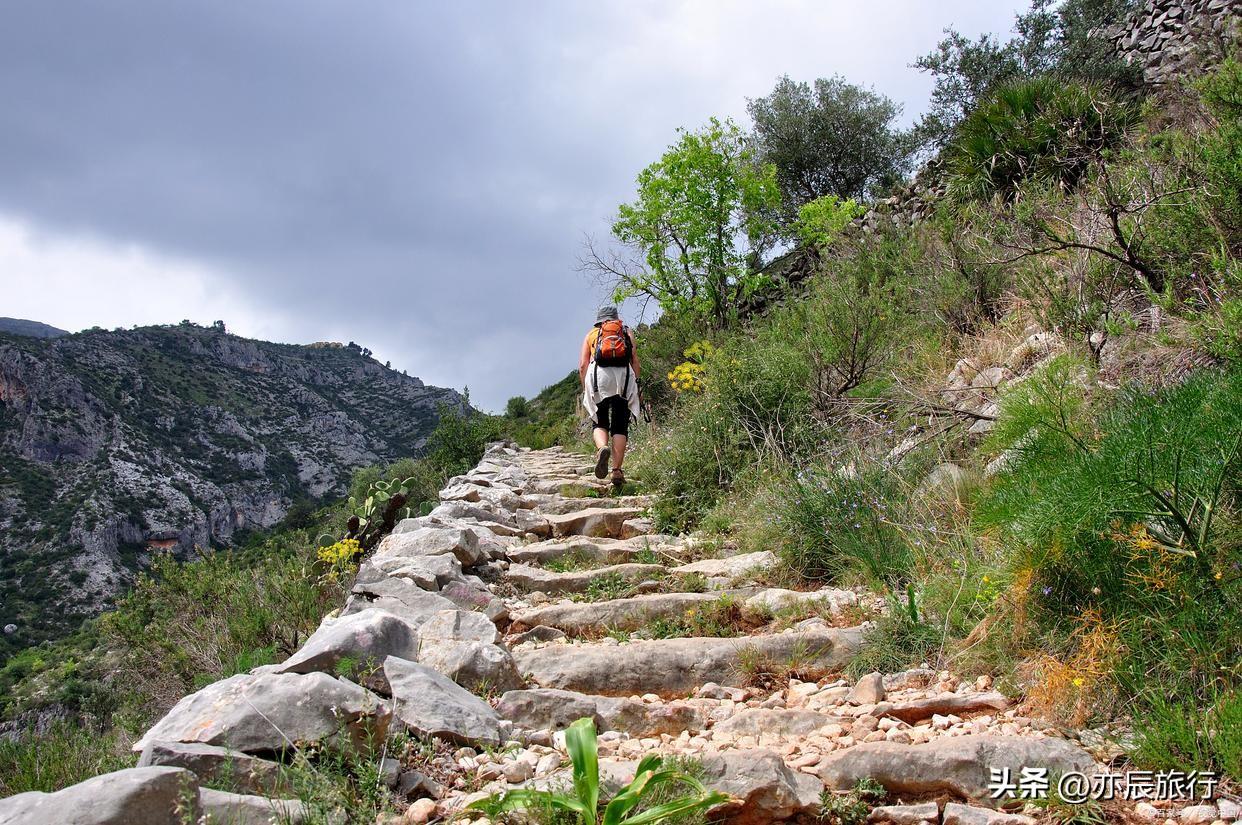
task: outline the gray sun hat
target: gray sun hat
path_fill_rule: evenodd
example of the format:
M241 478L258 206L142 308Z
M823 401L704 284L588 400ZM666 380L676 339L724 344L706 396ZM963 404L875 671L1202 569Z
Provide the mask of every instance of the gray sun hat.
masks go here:
M615 320L619 318L618 308L613 305L607 305L599 308L597 315L596 323L598 324L608 320Z

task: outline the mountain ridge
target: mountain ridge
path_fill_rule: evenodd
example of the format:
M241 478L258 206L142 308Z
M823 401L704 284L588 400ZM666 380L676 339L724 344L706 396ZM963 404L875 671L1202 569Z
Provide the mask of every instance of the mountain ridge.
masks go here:
M231 545L237 535L279 523L298 502L315 502L343 492L352 469L421 453L442 409L463 413L469 406L457 391L425 386L420 379L383 367L356 343L278 344L231 336L221 323L205 328L187 323L113 331L96 330L44 339L0 333L0 532L5 561L0 576L0 623L17 627L1 640L8 651L58 634L79 618L105 607L162 550L184 558L199 550Z
M0 317L0 333L5 333L43 339L55 338L70 335L70 332L41 322L32 320L6 317Z

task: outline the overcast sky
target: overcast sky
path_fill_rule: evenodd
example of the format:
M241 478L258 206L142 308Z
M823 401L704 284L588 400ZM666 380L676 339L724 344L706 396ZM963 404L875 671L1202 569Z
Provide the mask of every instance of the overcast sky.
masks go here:
M672 143L677 126L697 127L714 115L745 122L745 99L767 94L780 74L807 81L837 73L902 101L909 121L925 107L930 80L908 66L951 25L968 34L1009 31L1018 4L1009 0L846 0L519 2L121 0L72 2L0 0L0 316L25 317L68 329L223 319L237 334L280 341L354 340L432 384L470 389L475 405L497 411L512 394L531 395L574 368L579 343L603 296L600 289L573 268L585 233L604 237L617 204L633 198L635 174Z

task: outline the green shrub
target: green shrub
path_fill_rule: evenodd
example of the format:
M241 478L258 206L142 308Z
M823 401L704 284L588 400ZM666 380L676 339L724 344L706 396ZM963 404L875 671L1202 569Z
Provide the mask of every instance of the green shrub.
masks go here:
M864 214L866 210L852 198L844 199L830 194L811 200L800 207L798 211L798 220L795 227L798 236L804 244L818 248L827 248L853 220Z
M909 507L910 491L893 469L874 462L834 471L802 470L771 485L764 509L770 513L767 532L784 565L805 578L842 583L864 579L882 586L899 584L909 575L913 557L905 525L911 523Z
M1103 150L1118 143L1136 118L1133 106L1110 100L1099 87L1048 77L1013 82L999 87L959 125L958 131L943 156L949 196L957 201L986 200L996 196L1010 201L1025 181L1051 184L1065 190L1073 190Z
M999 429L1016 445L1011 466L1001 474L979 511L980 525L995 531L1012 550L1012 581L1023 583L1025 611L1036 625L1064 634L1077 629L1066 650L1053 651L1051 672L1078 683L1095 681L1102 668L1116 669L1110 679L1142 707L1148 686L1200 699L1234 692L1242 678L1242 614L1236 608L1242 585L1238 559L1242 541L1237 515L1239 441L1242 437L1242 371L1201 371L1178 386L1155 393L1126 389L1089 424L1079 402L1035 389L1051 380L1029 381L1002 397ZM1025 436L1005 418L1027 422Z
M1136 713L1134 729L1139 740L1130 755L1133 761L1153 769L1184 769L1188 766L1206 767L1214 765L1235 780L1242 776L1242 693L1234 691L1209 701L1183 699L1170 696L1154 685L1145 695Z
M115 732L102 731L70 721L57 721L40 733L26 731L13 738L0 738L0 798L31 791L52 792L101 774L132 766L132 756Z

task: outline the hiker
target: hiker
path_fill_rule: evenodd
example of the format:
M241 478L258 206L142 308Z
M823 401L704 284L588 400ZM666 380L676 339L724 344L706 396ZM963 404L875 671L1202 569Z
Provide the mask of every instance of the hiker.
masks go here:
M638 384L640 367L630 330L624 325L615 306L605 306L599 309L594 327L587 335L581 348L579 370L584 389L583 404L593 422L593 438L597 449L595 475L601 479L608 476L611 462L611 483L619 490L626 482L622 467L628 440L629 423L640 411Z

